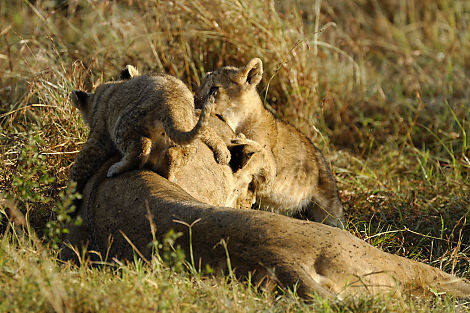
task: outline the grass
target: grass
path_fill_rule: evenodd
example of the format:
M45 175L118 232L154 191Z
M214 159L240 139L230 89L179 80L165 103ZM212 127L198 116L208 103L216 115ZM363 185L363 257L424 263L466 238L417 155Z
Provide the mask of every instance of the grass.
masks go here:
M427 263L462 277L470 278L470 228L467 223L470 213L470 67L470 4L463 0L361 1L357 0L332 2L299 0L294 2L211 0L147 1L141 0L110 2L90 0L70 1L38 1L0 1L0 188L3 198L11 199L25 215L30 226L25 236L16 236L4 215L0 213L0 300L0 311L10 312L81 311L150 311L157 307L161 311L312 311L327 312L446 311L465 310L466 304L438 298L430 302L404 297L398 300L385 297L351 299L338 303L318 299L311 303L303 303L292 293L272 295L243 282L230 282L225 278L206 278L190 272L177 273L157 259L144 266L138 262L93 268L86 264L76 268L58 263L54 247L62 231L55 220L65 218L64 205L66 180L71 163L86 139L87 131L77 112L69 105L68 96L72 89L89 89L116 76L125 64L134 64L143 72L162 71L181 77L189 86L199 82L204 72L225 64L242 65L253 57L261 57L266 72L259 90L269 108L304 132L323 150L335 173L345 207L349 231L383 250ZM2 202L2 212L12 205Z

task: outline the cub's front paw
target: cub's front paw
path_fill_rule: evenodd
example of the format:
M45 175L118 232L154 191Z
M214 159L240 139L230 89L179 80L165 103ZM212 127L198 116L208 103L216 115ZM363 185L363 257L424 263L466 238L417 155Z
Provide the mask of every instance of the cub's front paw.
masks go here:
M106 176L109 178L112 177L119 175L121 172L121 166L120 162L118 162L114 164L109 168Z
M231 158L231 154L227 147L224 146L214 150L214 154L216 161L220 164L225 165L229 164Z

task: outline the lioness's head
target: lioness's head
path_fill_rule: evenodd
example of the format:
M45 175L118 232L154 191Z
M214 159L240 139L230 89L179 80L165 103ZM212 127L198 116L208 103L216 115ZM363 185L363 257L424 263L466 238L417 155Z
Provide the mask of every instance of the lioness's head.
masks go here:
M238 68L237 67L229 66L222 67L206 74L196 94L197 99L203 99L209 92L215 86L218 90L214 107L214 112L219 114L231 109L235 110L244 108L241 107L244 102L243 98L257 96L256 87L262 79L263 69L262 62L259 58L251 59L246 66Z
M81 115L85 123L89 126L91 126L91 122L94 103L94 99L96 95L101 93L105 90L111 85L116 82L111 82L105 83L97 87L95 93L90 93L79 90L73 90L70 96L72 105L80 110ZM130 79L139 75L138 71L135 67L131 65L127 65L120 73L120 80L126 80Z

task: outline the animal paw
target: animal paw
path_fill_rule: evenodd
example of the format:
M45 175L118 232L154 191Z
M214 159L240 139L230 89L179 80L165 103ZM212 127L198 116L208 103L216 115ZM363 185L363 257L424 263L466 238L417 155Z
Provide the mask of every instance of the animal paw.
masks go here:
M211 87L211 88L208 93L202 100L198 98L196 98L195 103L195 107L197 108L205 106L209 111L209 113L212 109L215 103L217 94L218 94L218 87Z
M218 163L224 165L230 164L229 163L231 158L231 154L227 147L222 147L224 148L215 149L214 151L214 155L217 162Z
M114 164L109 168L106 176L109 178L112 177L119 175L121 172L121 166L120 162L118 162Z

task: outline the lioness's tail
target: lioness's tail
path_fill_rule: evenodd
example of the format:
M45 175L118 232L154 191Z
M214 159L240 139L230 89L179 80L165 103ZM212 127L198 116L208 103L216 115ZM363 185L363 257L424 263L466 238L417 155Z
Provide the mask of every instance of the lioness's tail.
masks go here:
M171 140L178 144L182 145L191 143L194 140L199 137L199 136L208 123L209 117L214 105L215 101L215 96L217 93L217 88L211 88L211 89L201 105L201 112L197 123L192 130L186 132L176 129L172 127L168 124L164 122L165 131L169 136Z

